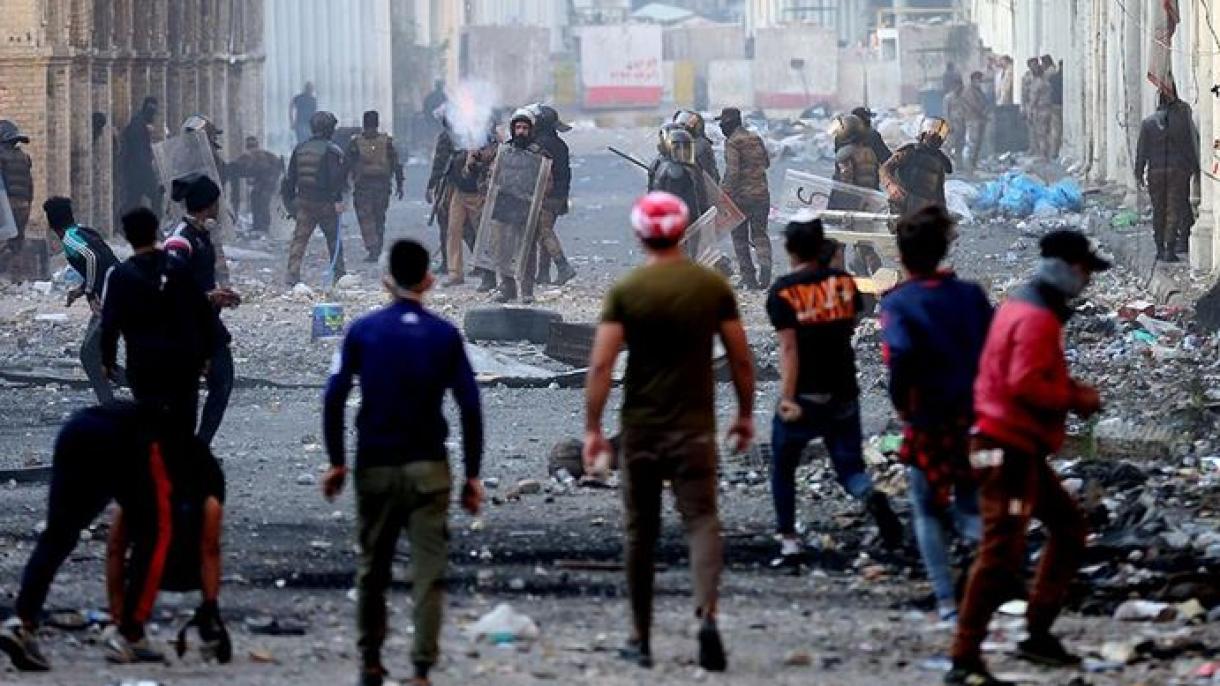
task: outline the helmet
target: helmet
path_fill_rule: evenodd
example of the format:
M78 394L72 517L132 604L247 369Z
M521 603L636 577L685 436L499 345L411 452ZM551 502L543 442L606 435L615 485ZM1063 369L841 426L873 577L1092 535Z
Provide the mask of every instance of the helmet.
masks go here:
M686 110L679 110L673 115L672 122L680 124L688 130L691 134L697 138L705 136L705 123L703 117L697 112Z
M682 164L693 165L695 161L695 141L690 132L680 125L671 124L664 128L663 133L665 137L665 150L668 157Z
M942 145L947 139L951 130L948 121L942 118L936 117L925 117L920 127L919 140L935 147Z
M520 121L524 121L530 124L531 128L535 127L537 123L537 118L535 112L528 106L517 109L513 114L509 122L510 128Z
M561 121L558 112L552 106L544 104L536 104L529 107L535 114L536 121L539 128L549 128L559 132L566 132L571 130L571 126Z
M208 118L202 115L195 114L189 117L183 122L182 129L185 132L204 131L212 145L218 149L221 147L218 138L223 132Z
M686 205L678 196L665 192L658 191L649 193L638 200L633 207L631 214L632 227L639 238L646 241L659 240L676 244L681 238L687 227L689 220L689 210Z
M856 142L865 129L865 125L862 119L856 115L852 114L846 115L839 115L834 118L829 128L828 133L832 136L836 143Z
M14 122L7 120L0 120L0 143L29 143L30 139L20 133L18 128Z
M334 132L338 122L335 116L331 113L327 111L317 111L310 119L310 127L312 135L328 138L332 136Z

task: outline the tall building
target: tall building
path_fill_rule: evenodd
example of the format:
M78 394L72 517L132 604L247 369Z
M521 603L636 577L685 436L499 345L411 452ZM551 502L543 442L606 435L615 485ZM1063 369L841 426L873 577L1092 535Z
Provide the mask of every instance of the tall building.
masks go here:
M159 129L174 130L191 114L207 115L223 130L227 150L238 150L245 135L262 133L262 70L263 0L4 0L0 36L0 118L12 119L32 141L26 148L34 160L35 206L49 195L68 195L76 201L78 218L107 231L112 227L118 187L113 173L118 133L147 96L160 100ZM36 239L46 231L40 210L33 213L28 234ZM94 129L95 114L105 115L106 128Z

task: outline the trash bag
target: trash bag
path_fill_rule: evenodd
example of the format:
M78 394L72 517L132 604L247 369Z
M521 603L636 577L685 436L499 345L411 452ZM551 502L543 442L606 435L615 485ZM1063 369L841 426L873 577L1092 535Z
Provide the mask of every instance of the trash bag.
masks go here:
M1084 210L1084 199L1082 190L1077 182L1073 179L1068 178L1060 181L1049 189L1048 194L1051 200L1059 209L1070 212L1079 212Z
M529 617L516 611L509 604L499 604L489 613L480 618L476 623L467 628L467 633L476 640L484 639L493 644L506 644L522 641L533 641L541 635L537 624Z

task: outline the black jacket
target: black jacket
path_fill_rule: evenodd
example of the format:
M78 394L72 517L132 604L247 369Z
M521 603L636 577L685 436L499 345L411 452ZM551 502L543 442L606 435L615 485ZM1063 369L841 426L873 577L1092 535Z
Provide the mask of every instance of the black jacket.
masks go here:
M170 267L184 273L200 291L206 294L217 288L216 267L216 251L209 231L201 228L188 218L183 218L166 240L164 245ZM216 338L218 345L225 345L231 341L231 336L221 320L218 308L212 308L217 333Z
M1193 122L1191 108L1186 103L1176 102L1161 108L1143 121L1138 141L1135 172L1137 178L1142 179L1146 170L1161 171L1171 169L1197 173L1200 169L1198 134Z
M171 265L169 256L162 250L135 255L110 270L103 295L101 343L103 364L115 368L118 338L122 336L126 345L126 370L134 385L142 379L197 379L206 361L217 347L216 313L202 290L184 273Z
M559 199L567 199L570 193L571 177L570 154L568 146L556 132L550 131L540 131L535 140L552 160L551 175L552 185L549 197Z

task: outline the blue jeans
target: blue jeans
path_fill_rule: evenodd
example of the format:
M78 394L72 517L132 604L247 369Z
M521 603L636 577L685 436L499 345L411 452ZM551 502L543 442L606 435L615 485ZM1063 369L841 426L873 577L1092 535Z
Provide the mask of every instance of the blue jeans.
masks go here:
M946 540L945 530L951 525L960 537L977 545L981 537L981 522L977 489L960 486L955 488L953 503L945 511L937 506L925 474L921 469L912 466L908 470L908 484L918 547L938 602L944 604L955 602L954 586L949 567L949 550Z
M831 457L838 481L851 496L864 502L873 491L872 480L865 470L862 449L862 437L859 406L857 400L816 403L803 398L798 400L804 413L800 419L791 423L785 422L778 415L773 419L771 487L777 520L777 530L782 536L795 534L795 504L796 497L795 476L804 450L809 443L819 438L823 439Z

